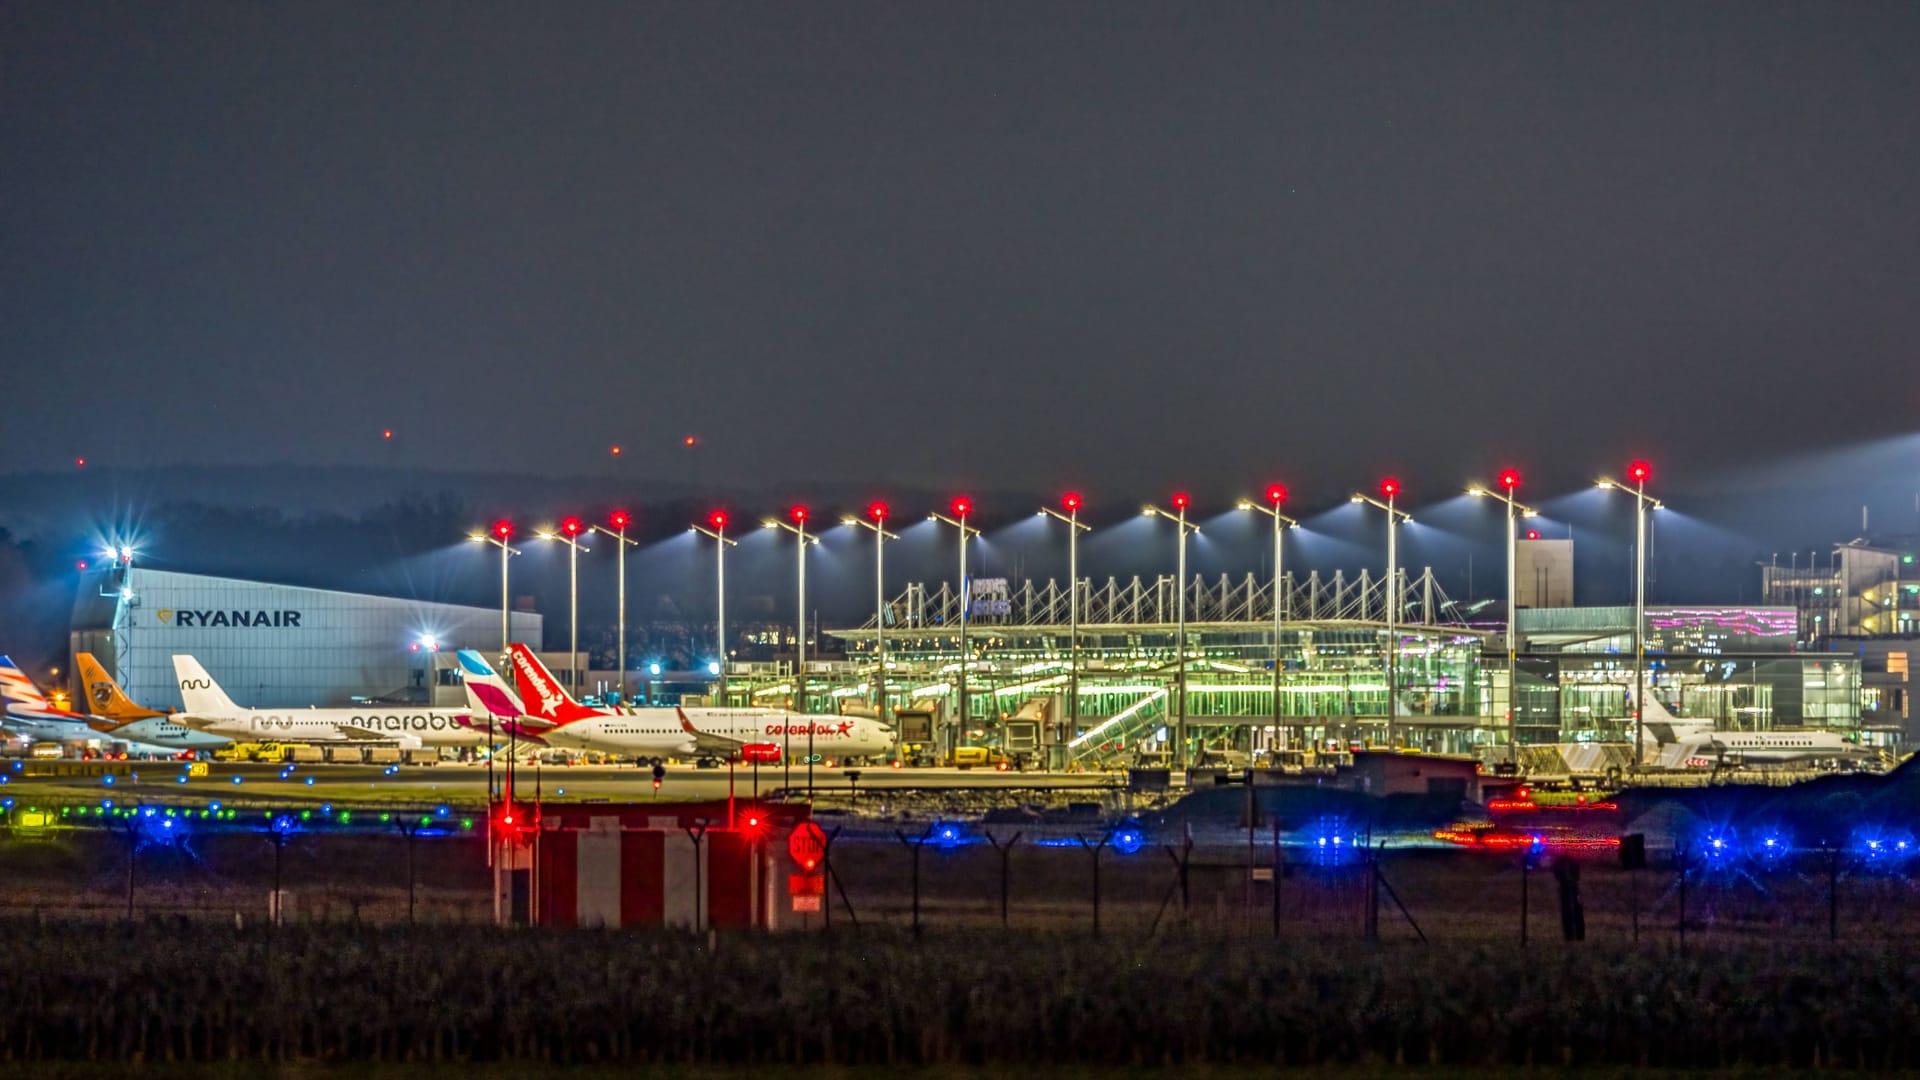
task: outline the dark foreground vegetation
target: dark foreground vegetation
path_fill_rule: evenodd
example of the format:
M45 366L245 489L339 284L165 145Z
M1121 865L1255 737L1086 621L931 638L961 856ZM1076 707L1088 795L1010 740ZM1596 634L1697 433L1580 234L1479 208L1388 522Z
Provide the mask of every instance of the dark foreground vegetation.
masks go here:
M673 934L313 927L235 931L169 921L126 928L32 923L0 928L0 1062L385 1063L473 1062L707 1067L804 1064L889 1066L1430 1065L1791 1066L1920 1067L1920 952L1879 948L1754 945L1537 948L1248 942L1195 936L1116 939L874 933L705 939Z

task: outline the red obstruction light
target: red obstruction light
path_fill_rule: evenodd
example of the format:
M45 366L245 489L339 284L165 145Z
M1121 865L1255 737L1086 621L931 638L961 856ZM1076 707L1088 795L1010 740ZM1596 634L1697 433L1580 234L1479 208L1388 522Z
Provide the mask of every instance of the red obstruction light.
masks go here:
M791 520L797 524L803 524L807 521L809 513L808 509L804 505L796 504L790 508L788 513Z
M867 509L868 516L877 523L883 523L890 512L886 503L882 501L874 501Z
M1507 469L1500 472L1499 483L1510 492L1520 484L1521 478L1517 470Z
M1070 513L1077 513L1084 503L1081 496L1078 492L1068 491L1061 498L1062 506Z
M1268 486L1265 493L1267 501L1277 507L1285 502L1288 496L1288 489L1282 485L1274 484Z
M78 457L76 460L76 467L85 467L87 461L85 457Z
M623 453L622 445L615 444L609 447L611 456L619 456Z
M511 522L504 519L496 522L492 528L492 531L495 537L501 540L506 540L512 535L513 529Z
M617 530L624 530L631 522L630 515L624 511L616 510L610 514L610 525Z
M1190 504L1190 498L1188 494L1184 492L1175 492L1171 498L1171 505L1178 511L1184 511Z
M697 445L697 440L696 436L689 434L684 437L683 444L688 447L693 447Z
M1651 465L1643 460L1635 460L1629 464L1627 471L1628 479L1638 484L1643 484L1651 478Z
M391 440L393 436L393 431L390 429L383 429L382 436L384 440Z
M1540 532L1536 529L1528 529L1526 536L1526 540L1539 540L1541 536Z
M963 519L971 513L972 505L968 497L963 496L952 499L950 507L954 517Z
M84 571L88 569L89 565L88 561L84 559L78 561L77 566L79 570Z
M1392 477L1387 477L1380 482L1380 492L1388 498L1392 498L1400 494L1401 486L1398 480Z
M717 531L722 530L727 526L729 520L727 514L723 511L716 510L709 515L708 520L711 527Z
M560 531L570 537L577 537L583 530L583 525L580 519L576 517L568 517L561 522Z

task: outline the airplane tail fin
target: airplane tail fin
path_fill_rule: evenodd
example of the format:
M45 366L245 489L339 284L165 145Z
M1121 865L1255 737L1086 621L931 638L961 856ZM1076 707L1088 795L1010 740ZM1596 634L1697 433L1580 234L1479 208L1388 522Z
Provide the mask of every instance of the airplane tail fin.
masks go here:
M125 722L158 717L166 714L139 706L130 699L116 681L90 653L80 652L75 657L79 675L87 691L87 710L94 715L110 721Z
M1649 735L1657 745L1671 745L1696 738L1712 731L1715 725L1711 719L1685 719L1677 717L1650 692L1646 696L1646 702L1640 716ZM1635 689L1630 685L1627 689L1628 704L1631 709L1635 702Z
M222 715L242 712L192 655L174 654L173 661L185 712Z
M499 720L528 720L520 700L506 682L476 650L462 649L455 654L462 671L462 677L469 708L477 715L491 716Z
M43 712L52 709L50 701L28 674L8 656L0 655L0 695L4 696L6 704L31 712Z
M541 661L525 645L514 643L510 648L519 694L523 708L530 717L557 725L603 714L578 704L558 682Z

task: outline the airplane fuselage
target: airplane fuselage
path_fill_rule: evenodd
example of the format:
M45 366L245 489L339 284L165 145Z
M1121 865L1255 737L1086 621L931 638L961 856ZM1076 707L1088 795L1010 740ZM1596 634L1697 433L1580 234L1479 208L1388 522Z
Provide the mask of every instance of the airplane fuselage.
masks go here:
M387 738L406 747L477 746L485 744L485 729L477 731L459 722L469 714L464 710L402 709L264 709L222 713L200 712L181 716L181 720L203 732L245 741L318 742L372 742Z

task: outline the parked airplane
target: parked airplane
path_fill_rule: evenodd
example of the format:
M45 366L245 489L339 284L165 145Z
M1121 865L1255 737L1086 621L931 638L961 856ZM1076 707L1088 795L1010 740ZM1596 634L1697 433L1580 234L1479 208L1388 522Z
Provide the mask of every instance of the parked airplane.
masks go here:
M350 708L269 709L247 708L234 703L193 656L176 654L172 657L185 709L174 717L177 722L200 731L245 741L316 742L389 742L410 749L432 746L471 746L484 744L485 735L466 724L467 710L370 706Z
M102 743L114 740L90 728L86 715L55 707L29 676L7 656L0 656L0 693L5 699L4 717L0 719L0 727L13 734L33 741ZM144 742L128 742L128 753L163 756L175 753L178 748Z
M88 726L103 737L187 750L211 750L231 742L227 737L193 729L175 722L169 714L142 707L130 700L121 688L89 652L76 653L76 665L87 694Z
M1650 693L1643 718L1649 738L1649 763L1662 768L1707 768L1738 764L1775 765L1861 756L1868 752L1834 733L1811 731L1740 732L1715 730L1712 720L1677 718ZM1628 702L1631 707L1635 694L1628 688Z
M554 724L540 735L553 745L605 750L639 756L716 757L776 745L788 759L808 751L807 735L811 730L814 753L842 762L890 754L895 742L893 731L873 718L820 716L763 708L746 709L637 707L610 713L589 709L576 703L531 651L517 644L510 647L522 704L531 717Z

